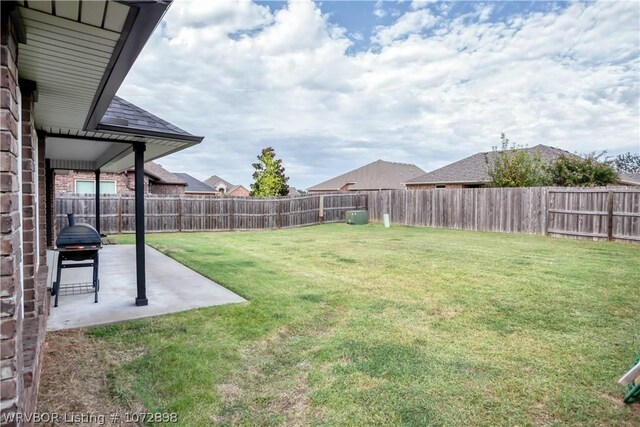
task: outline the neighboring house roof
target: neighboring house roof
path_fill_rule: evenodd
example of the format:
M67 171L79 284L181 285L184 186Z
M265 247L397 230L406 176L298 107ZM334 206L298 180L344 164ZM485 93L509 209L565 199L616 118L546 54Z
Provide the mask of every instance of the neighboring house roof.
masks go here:
M161 184L180 185L186 185L186 182L170 172L165 169L160 165L156 163L152 162L147 162L144 166L145 173L156 178L157 180L156 182Z
M291 196L299 196L302 194L294 187L289 187L289 190L288 195Z
M628 185L639 186L640 186L640 173L621 173L619 174L620 178L620 183Z
M479 184L489 182L491 179L489 175L489 166L495 158L497 152L492 151L478 153L412 179L406 181L405 184L429 184L452 183L460 183ZM575 156L573 154L561 149L540 144L530 148L524 148L523 150L533 153L540 153L542 160L546 163L551 162L561 155L570 156Z
M190 175L186 173L175 173L173 174L182 180L187 183L186 184L185 192L211 193L218 193L218 191L203 182L198 180Z
M250 191L247 189L242 185L231 185L231 186L227 188L227 193L232 193L237 190L239 189L243 189L246 191Z
M353 191L364 190L395 189L404 189L404 182L416 177L425 173L424 171L414 164L391 162L380 160L371 163L346 173L313 186L308 189L310 191L337 191L349 184L348 189Z
M203 182L212 187L217 188L221 184L223 184L227 189L227 191L231 191L228 189L234 185L231 183L221 178L216 175L212 175L212 176L205 180Z

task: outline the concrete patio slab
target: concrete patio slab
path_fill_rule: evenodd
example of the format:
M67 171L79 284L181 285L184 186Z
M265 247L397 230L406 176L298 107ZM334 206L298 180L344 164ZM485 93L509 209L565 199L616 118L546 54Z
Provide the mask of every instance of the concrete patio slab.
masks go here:
M94 294L60 295L58 308L51 305L51 314L48 320L48 330L58 330L93 326L183 311L191 309L232 303L245 302L246 300L149 246L146 247L146 274L148 306L140 307L135 306L136 288L135 245L107 245L100 252L99 278L100 282L99 303L94 303ZM91 282L92 268L76 268L62 270L62 287L66 283ZM57 252L49 251L47 259L50 268L49 285L54 280Z

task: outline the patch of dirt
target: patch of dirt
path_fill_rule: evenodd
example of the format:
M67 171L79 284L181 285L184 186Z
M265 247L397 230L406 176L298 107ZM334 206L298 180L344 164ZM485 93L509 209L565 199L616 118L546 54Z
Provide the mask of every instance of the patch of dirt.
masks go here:
M79 330L52 332L48 333L46 338L44 360L38 395L37 413L54 413L62 417L66 414L89 414L105 416L105 425L124 425L122 418L117 422L111 422L110 415L117 413L124 417L125 412L145 412L143 407L138 402L132 401L124 402L122 394L130 394L125 390L117 389L114 376L121 364L135 355L131 354L108 352L100 343L89 336L86 330ZM69 422L55 423L55 425L75 425ZM35 424L43 426L52 424Z
M224 406L222 413L211 418L214 424L225 424L235 425L271 423L272 418L279 418L282 425L291 426L306 426L322 416L320 408L312 408L309 396L309 365L305 360L305 354L313 348L321 339L330 335L337 311L324 314L323 319L314 321L304 327L293 330L288 327L281 327L266 338L242 350L241 354L242 368L225 383L218 386L218 391ZM300 339L305 339L306 344L302 345Z
M630 423L624 425L635 426L640 425L640 402L636 402L629 404L623 402L622 394L616 394L602 393L601 397L610 402L618 410L626 411L629 410L633 416L634 420Z
M447 319L451 319L456 317L459 315L459 311L449 307L441 307L436 310L436 315L442 318Z

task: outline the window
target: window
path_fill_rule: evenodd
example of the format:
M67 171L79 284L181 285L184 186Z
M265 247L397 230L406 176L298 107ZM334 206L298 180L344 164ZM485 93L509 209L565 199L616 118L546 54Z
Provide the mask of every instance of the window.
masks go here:
M80 194L95 194L95 180L75 180L75 193ZM100 194L116 194L116 185L115 181L111 181L107 180L103 181L101 179L100 184Z

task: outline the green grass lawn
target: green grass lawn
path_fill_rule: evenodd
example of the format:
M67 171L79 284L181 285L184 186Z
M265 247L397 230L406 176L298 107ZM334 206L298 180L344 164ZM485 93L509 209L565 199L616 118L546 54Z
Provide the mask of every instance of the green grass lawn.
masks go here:
M211 308L91 329L93 339L122 356L124 365L112 374L112 390L123 399L137 400L152 412L178 412L181 425L370 425L639 425L639 409L621 404L622 389L616 382L640 349L639 320L640 247L621 243L600 243L530 236L418 228L338 225L263 232L167 234L147 235L147 243L250 300L246 303ZM131 243L134 236L120 236L119 243Z

